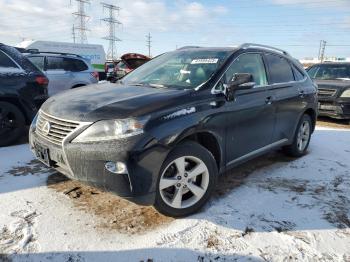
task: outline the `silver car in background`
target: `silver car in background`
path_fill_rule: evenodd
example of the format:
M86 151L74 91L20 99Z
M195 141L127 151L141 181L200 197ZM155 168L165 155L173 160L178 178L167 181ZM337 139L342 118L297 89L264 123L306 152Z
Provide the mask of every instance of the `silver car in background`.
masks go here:
M92 84L98 83L98 73L87 60L80 56L79 55L63 53L39 52L30 52L26 55L30 61L46 74L46 75L49 80L48 91L48 95L51 96L63 91L87 85Z

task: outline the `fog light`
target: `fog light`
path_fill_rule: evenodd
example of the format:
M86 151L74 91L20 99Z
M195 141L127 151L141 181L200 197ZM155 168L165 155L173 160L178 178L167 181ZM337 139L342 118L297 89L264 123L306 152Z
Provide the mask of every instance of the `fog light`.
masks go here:
M107 170L112 173L119 174L127 174L127 168L125 164L121 162L106 162L105 165L106 170Z

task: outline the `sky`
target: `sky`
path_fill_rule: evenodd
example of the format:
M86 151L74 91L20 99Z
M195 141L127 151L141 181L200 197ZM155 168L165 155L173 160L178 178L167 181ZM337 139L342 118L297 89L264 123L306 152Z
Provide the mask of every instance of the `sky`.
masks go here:
M149 32L152 37L151 50L152 56L184 46L192 45L207 46L234 46L247 42L271 45L285 49L296 58L317 57L321 40L327 41L326 56L350 57L350 0L221 0L190 1L186 0L104 0L104 2L120 6L118 19L122 24L116 30L116 34L122 41L117 43L117 51L119 55L128 52L148 53L146 41L146 36ZM72 12L77 11L77 3L73 0L0 0L0 42L15 45L25 39L73 42L72 33L72 25L78 21L73 18ZM89 44L103 44L107 53L108 47L108 41L101 39L108 34L108 26L100 19L107 16L101 5L101 1L91 0L91 4L87 5L86 12L90 17L86 24L90 30L87 34Z

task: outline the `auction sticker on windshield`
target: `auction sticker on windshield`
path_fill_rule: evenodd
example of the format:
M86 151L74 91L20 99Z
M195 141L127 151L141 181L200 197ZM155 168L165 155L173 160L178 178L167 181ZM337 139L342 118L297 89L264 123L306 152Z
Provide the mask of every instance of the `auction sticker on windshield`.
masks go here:
M219 59L217 58L211 58L207 59L196 59L192 60L191 64L215 64L217 63Z

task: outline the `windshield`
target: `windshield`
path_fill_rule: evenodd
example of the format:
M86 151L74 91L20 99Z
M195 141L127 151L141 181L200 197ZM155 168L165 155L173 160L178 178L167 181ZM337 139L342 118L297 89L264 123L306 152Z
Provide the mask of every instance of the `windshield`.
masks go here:
M160 88L164 87L165 88L169 87L183 89L193 89L205 83L221 66L231 53L230 51L221 51L186 50L182 51L177 51L164 54L146 63L123 78L122 82L126 84L133 84L155 86Z
M308 71L308 75L309 74L311 78L322 80L346 79L350 79L350 65L346 64L342 65L338 64L331 65L333 64L326 64L322 65L319 65L311 67Z

